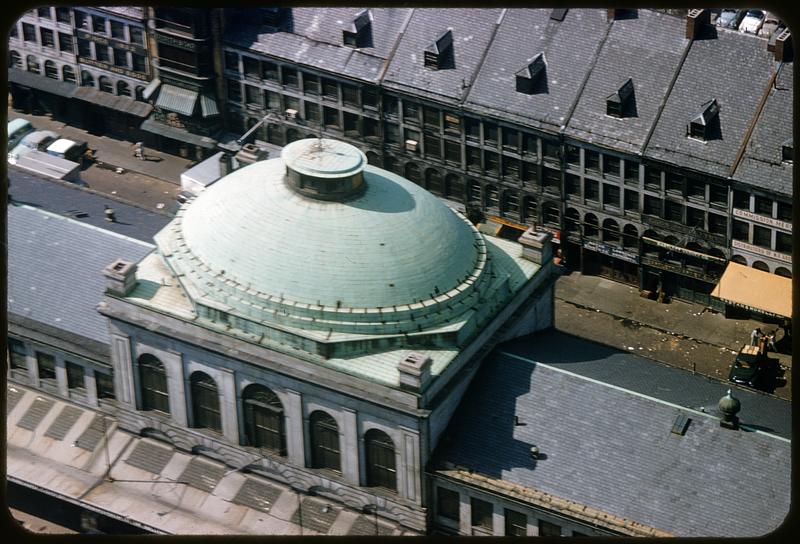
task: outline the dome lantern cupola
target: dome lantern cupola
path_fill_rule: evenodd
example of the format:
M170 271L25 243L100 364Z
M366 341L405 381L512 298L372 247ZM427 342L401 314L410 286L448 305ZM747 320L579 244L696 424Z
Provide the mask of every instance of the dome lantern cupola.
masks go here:
M286 166L286 183L294 191L302 195L319 200L341 201L361 193L364 185L363 171L367 162L365 154L354 146L343 142L320 138L310 138L293 142L282 149L281 158Z

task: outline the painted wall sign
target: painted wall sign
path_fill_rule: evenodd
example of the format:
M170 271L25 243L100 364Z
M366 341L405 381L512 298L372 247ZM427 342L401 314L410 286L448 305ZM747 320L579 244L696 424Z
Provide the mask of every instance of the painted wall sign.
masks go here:
M732 247L773 259L783 262L791 264L792 260L790 255L786 255L769 249L763 248L743 242L736 240L732 240Z
M788 222L773 218L754 213L748 210L733 208L733 215L736 217L740 217L752 221L791 232L792 228L792 224Z

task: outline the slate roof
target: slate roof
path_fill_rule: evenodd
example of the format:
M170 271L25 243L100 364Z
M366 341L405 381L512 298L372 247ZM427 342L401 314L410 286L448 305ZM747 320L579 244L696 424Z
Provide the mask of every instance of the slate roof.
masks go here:
M442 102L459 102L465 95L466 89L462 87L462 81L468 85L474 78L502 11L498 9L424 9L415 9L390 64L383 81L383 86L388 89L395 89ZM447 29L452 29L454 66L436 70L423 66L424 53Z
M659 107L667 94L670 84L679 64L682 53L689 43L684 31L686 23L683 19L650 10L639 9L636 18L615 20L567 127L565 135L601 146L636 154L640 152L647 136L656 119ZM635 116L616 118L606 115L606 98L618 90L628 78L632 79L636 109Z
M645 152L645 156L716 176L727 178L749 123L766 88L774 62L764 40L731 31L714 29L715 37L694 40ZM720 105L719 122L721 137L704 142L686 136L686 126L690 119L700 113L702 105L715 98Z
M119 257L136 262L154 249L152 245L28 206L9 205L8 213L8 313L25 317L107 345L109 341L106 319L95 310L102 297L105 287L105 280L102 274L103 268Z
M792 137L793 105L793 63L783 64L778 75L775 87L771 90L743 157L733 177L739 181L787 196L792 196L792 164L782 163L782 144Z
M244 27L237 25L228 29L224 39L227 44L294 63L370 82L376 82L386 59L394 44L408 12L409 8L371 8L373 18L371 25L372 46L358 49L342 45L342 30L351 26L352 19L360 12L362 8L291 8L285 27L292 31L276 31L267 27Z
M487 476L543 492L680 536L757 536L774 530L788 514L790 494L790 441L759 432L735 431L721 428L716 417L682 408L542 364L497 355L485 363L462 401L445 439L435 454L434 466L441 468L448 462ZM677 415L686 413L691 421L683 437L670 432ZM530 446L537 445L544 457L534 462L529 455ZM524 425L514 426L515 414Z
M604 9L570 9L562 22L549 19L552 9L509 9L503 20L465 103L465 108L539 128L558 130L567 120L567 115L578 97L579 91L608 27ZM515 73L529 63L532 58L543 51L546 62L547 92L530 95L515 91Z

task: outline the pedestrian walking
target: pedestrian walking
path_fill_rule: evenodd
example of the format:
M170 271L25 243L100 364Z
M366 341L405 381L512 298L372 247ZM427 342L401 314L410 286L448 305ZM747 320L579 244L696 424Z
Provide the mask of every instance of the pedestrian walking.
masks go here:
M754 346L758 346L760 338L762 335L760 328L757 328L752 331L751 336L751 345Z
M775 343L775 339L776 335L774 330L773 332L767 335L766 339L767 347L770 351L774 352L778 352L777 351Z
M136 142L134 150L134 156L139 159L144 161L144 153L143 142Z

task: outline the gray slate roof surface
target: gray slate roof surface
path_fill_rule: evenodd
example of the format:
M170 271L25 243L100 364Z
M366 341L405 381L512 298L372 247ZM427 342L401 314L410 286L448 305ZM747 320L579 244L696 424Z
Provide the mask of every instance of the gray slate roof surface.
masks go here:
M462 81L468 85L474 77L491 38L496 22L502 13L501 9L430 9L418 8L414 12L383 80L384 87L397 89L444 102L460 101L467 91L462 86ZM424 51L430 46L448 29L452 29L454 67L435 70L424 66Z
M681 536L757 536L775 529L788 513L790 493L790 443L767 434L723 429L716 418L683 409L551 367L497 355L486 362L463 399L445 439L434 457L438 467L446 461L491 476L567 499ZM677 414L684 413L692 420L684 437L670 433ZM533 462L528 451L536 444L545 458ZM515 414L525 425L514 426Z
M756 107L767 85L774 62L765 40L731 31L718 30L715 38L694 40L645 153L647 157L676 164L709 174L727 178L748 125L756 111ZM721 138L705 142L686 137L686 126L689 120L701 112L701 105L715 98L720 105L719 118Z
M230 44L294 63L340 74L345 77L375 82L394 43L407 13L408 8L374 8L372 27L373 46L357 49L342 45L342 28L349 27L351 18L361 9L292 8L291 13L291 32L271 30L265 27L233 27L226 32L225 41Z
M603 146L631 153L639 153L651 128L656 120L658 109L665 97L684 50L690 41L684 37L685 20L658 12L639 9L636 18L615 20L564 134ZM606 99L620 87L628 78L632 78L637 115L620 119L606 115Z
M105 287L105 280L102 269L119 257L136 262L152 251L154 246L60 216L25 206L9 205L8 209L8 311L105 344L109 343L107 324L104 317L95 308L102 298Z
M782 157L782 144L792 136L793 106L793 63L782 65L776 81L776 88L772 89L749 142L743 158L734 175L734 179L788 196L792 195L792 164L781 163Z
M489 115L497 116L538 128L558 129L566 122L569 111L578 97L579 90L608 26L604 9L570 9L561 23L550 19L551 9L509 9L505 16L466 101L465 107ZM544 52L546 62L547 92L530 95L515 91L515 74L540 52Z

